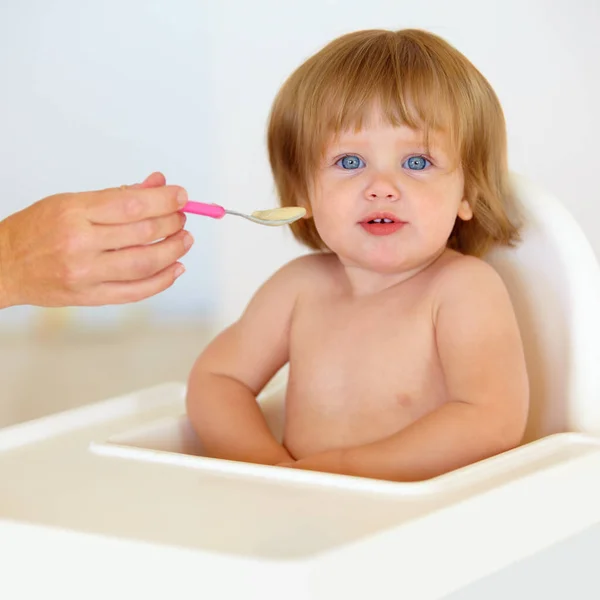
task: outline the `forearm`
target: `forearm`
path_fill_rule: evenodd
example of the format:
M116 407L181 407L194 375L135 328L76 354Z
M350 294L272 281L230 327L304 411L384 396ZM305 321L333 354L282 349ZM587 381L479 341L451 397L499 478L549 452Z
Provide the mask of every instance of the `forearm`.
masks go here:
M414 481L427 479L497 454L518 445L523 433L523 424L520 415L513 418L495 414L488 408L460 402L449 402L405 429L384 439L365 445L343 450L340 460L342 471L347 474L399 481Z
M8 308L11 304L8 298L8 295L5 289L2 266L0 264L0 310L4 308Z
M7 289L9 273L7 250L6 229L6 221L0 221L0 309L10 306Z
M201 441L207 455L218 458L263 464L276 464L292 458L282 445L278 443L270 431L254 395L251 390L240 382L230 377L203 372L196 372L191 375L188 390L187 409L190 420Z

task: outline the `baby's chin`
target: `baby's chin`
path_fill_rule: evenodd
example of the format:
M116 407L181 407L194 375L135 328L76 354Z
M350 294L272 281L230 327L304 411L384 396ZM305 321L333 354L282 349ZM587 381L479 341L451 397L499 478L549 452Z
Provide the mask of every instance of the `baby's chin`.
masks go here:
M330 240L328 246L332 252L336 254L342 265L351 268L356 268L385 276L401 276L405 274L412 274L431 262L431 257L424 252L416 252L412 247L408 253L409 244L388 240L384 243L380 240L375 244L365 244L335 243L339 240Z

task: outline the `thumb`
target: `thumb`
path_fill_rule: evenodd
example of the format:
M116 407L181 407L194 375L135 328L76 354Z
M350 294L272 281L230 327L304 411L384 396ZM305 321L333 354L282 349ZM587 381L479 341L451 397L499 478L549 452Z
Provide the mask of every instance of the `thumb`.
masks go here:
M141 184L137 184L132 187L147 188L161 187L166 185L166 178L162 173L158 172L154 172L146 178Z
M161 187L166 185L166 178L162 173L158 172L154 172L145 179L142 183L138 183L130 185L121 185L119 189L144 189L157 187Z

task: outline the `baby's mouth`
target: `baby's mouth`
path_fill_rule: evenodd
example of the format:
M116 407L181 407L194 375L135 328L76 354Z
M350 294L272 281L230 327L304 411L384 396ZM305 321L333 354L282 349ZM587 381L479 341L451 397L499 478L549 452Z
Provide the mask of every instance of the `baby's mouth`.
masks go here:
M359 222L359 223L366 232L372 235L379 236L384 236L392 234L402 229L406 222L399 219L396 215L389 213L372 213Z
M384 218L375 218L377 219L372 219L366 222L371 223L391 223L396 222L392 219Z
M379 224L384 223L388 224L393 223L399 223L403 224L406 222L403 221L394 214L390 212L374 212L364 216L366 217L359 222L361 224L369 223L374 224Z

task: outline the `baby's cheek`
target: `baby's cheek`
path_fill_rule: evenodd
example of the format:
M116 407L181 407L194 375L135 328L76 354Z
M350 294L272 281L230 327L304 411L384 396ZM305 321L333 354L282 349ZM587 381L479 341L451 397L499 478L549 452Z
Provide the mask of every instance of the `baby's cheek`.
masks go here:
M351 236L349 236L348 231L343 231L338 222L322 226L321 228L317 227L317 229L321 238L329 250L341 256L346 256L352 252L354 244L351 243Z
M447 231L451 231L457 215L458 208L456 203L447 198L436 198L429 202L423 203L423 209L420 214L420 222L424 228L439 235Z
M318 210L314 210L313 215L315 226L321 238L328 246L334 237L335 229L335 221L326 214L322 214Z

